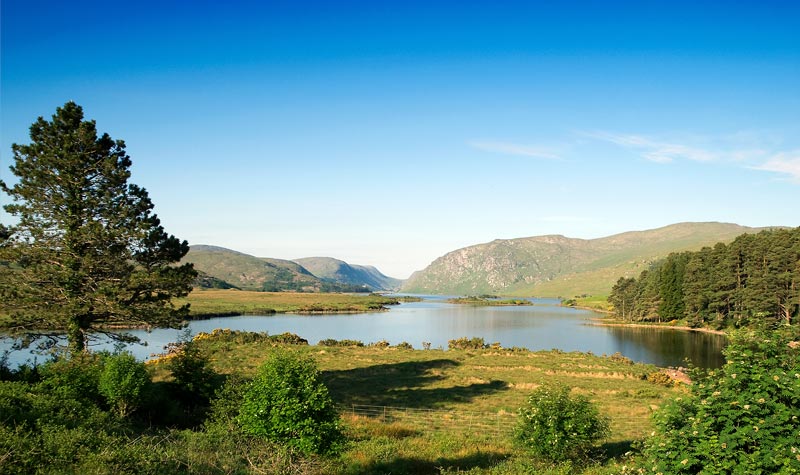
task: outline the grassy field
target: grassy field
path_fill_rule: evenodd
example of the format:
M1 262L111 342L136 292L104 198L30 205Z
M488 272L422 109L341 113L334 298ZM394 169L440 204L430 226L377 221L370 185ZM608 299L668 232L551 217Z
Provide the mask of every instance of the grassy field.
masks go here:
M580 353L511 351L492 349L468 351L404 350L395 348L294 346L296 351L313 355L323 373L323 378L341 409L349 441L346 451L330 466L320 473L355 474L415 474L466 473L473 474L574 473L563 468L538 465L511 441L511 433L516 422L516 413L532 390L547 382L571 386L573 394L582 394L598 405L601 412L611 419L612 436L603 443L608 456L597 464L573 472L591 474L613 473L617 468L618 456L629 449L632 441L643 437L652 430L650 418L652 411L681 390L652 384L641 377L656 370L653 366L635 364L618 357L604 357ZM201 348L210 358L216 371L228 374L252 375L271 349L265 342L247 343L210 339L202 341Z
M375 295L365 295L330 293L261 292L232 290L199 290L191 293L187 298L176 300L178 304L191 303L191 317L198 318L213 316L241 314L262 315L277 313L338 313L375 311L385 309L387 305L398 304L398 299Z

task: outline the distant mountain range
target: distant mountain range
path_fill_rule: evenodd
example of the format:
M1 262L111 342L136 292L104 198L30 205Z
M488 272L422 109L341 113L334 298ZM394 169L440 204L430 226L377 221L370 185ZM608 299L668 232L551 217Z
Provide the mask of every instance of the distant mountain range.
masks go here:
M236 288L244 290L271 291L284 291L288 290L312 292L327 291L372 291L397 290L403 281L386 276L372 266L352 265L340 260L326 257L316 257L301 259L295 261L257 257L221 247L205 245L193 245L182 261L192 262L199 274L195 283L196 287L207 288Z
M636 276L654 261L673 252L696 250L722 242L729 242L741 234L757 232L766 228L752 228L734 224L710 222L706 223L680 223L652 230L628 232L607 237L587 240L570 238L559 235L551 235L499 240L458 249L438 258L425 269L414 273L401 287L401 292L431 294L475 295L487 293L518 296L571 297L580 294L601 295L608 294L616 281L623 276Z
M386 276L373 266L354 265L340 260L328 257L311 257L293 260L319 278L327 281L360 286L366 286L378 290L396 290L400 288L403 282L402 280Z

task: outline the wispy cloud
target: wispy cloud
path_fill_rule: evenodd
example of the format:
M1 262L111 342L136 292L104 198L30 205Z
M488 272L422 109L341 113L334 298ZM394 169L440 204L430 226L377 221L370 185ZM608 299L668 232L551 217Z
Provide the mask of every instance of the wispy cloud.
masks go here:
M759 170L774 172L788 175L790 181L800 184L800 150L794 150L789 152L783 152L776 154L760 165L751 168Z
M716 162L741 166L750 169L773 172L788 176L789 181L800 184L800 150L785 151L779 149L780 143L773 138L760 142L750 134L741 133L727 136L713 137L692 137L683 141L665 140L637 134L622 134L603 131L579 132L583 136L614 144L624 148L636 151L643 159L659 163L669 163L681 160L687 160L699 162Z
M522 156L552 160L557 160L561 159L560 155L551 148L512 143L505 142L483 141L475 141L467 143L473 148L487 152Z
M612 143L626 148L630 148L639 150L642 157L650 161L661 163L668 163L675 160L684 159L695 161L711 161L718 158L716 154L706 149L675 143L656 140L642 135L624 134L617 134L606 132L588 132L583 134L588 137Z

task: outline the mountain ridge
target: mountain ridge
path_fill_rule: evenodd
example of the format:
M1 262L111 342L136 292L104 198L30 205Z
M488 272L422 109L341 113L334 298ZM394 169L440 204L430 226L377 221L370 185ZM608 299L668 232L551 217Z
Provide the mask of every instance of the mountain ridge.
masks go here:
M323 260L335 270L317 275L297 261L253 256L242 252L214 245L198 244L190 246L190 250L184 258L182 262L192 262L201 275L196 282L197 286L203 288L223 288L227 286L244 290L269 291L297 291L310 292L333 291L358 292L380 290L396 290L402 281L386 276L373 266L352 265L340 260L327 257L299 259L310 264Z
M559 234L552 234L509 239L499 239L458 249L439 257L424 269L413 273L401 288L404 293L469 294L491 293L520 296L570 296L580 294L607 294L618 277L637 275L653 261L670 253L696 249L732 240L739 235L770 228L754 228L731 223L709 222L681 222L653 229L630 231L593 239L570 238Z

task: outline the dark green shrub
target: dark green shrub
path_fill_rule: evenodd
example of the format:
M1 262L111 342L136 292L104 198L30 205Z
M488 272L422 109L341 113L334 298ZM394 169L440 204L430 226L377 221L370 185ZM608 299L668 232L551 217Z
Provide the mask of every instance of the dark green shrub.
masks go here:
M644 455L646 469L664 473L679 474L778 473L783 474L800 473L800 349L791 342L791 336L775 333L750 332L733 334L724 352L727 362L721 369L706 372L694 370L690 395L676 399L662 408L655 416L656 430L653 437L645 442Z
M320 379L316 364L311 358L283 349L275 349L269 356L245 391L238 419L243 430L247 433L281 443L305 453L329 453L337 451L342 437L339 427L339 417L326 387Z
M64 398L98 402L104 402L103 398L99 391L99 383L104 364L104 360L107 354L90 354L85 353L49 362L39 367L43 386Z
M555 387L543 386L532 393L526 406L520 409L519 421L515 434L516 440L526 447L536 456L549 461L558 462L569 460L580 461L587 458L594 444L609 434L608 421L599 415L597 408L583 396L570 397L570 389L565 387Z
M395 348L403 350L413 350L413 346L409 343L404 341L400 343L398 343L395 347Z
M143 362L137 361L131 353L120 353L108 357L99 379L99 390L111 406L115 408L119 416L125 417L138 407L143 401L146 395L146 391L150 383L150 377Z
M174 358L168 359L167 368L171 371L177 391L178 398L190 409L200 405L207 405L216 390L217 374L208 367L208 360L193 342L189 341L184 343Z

